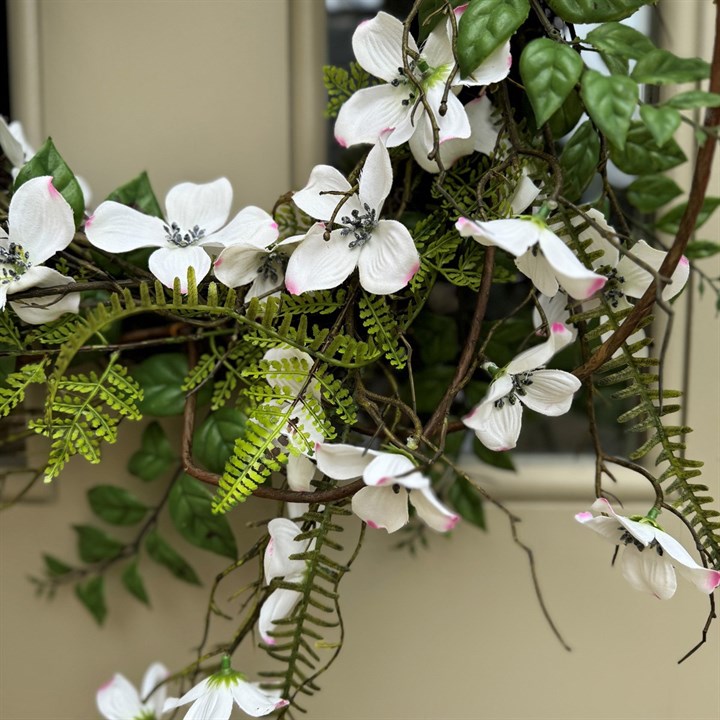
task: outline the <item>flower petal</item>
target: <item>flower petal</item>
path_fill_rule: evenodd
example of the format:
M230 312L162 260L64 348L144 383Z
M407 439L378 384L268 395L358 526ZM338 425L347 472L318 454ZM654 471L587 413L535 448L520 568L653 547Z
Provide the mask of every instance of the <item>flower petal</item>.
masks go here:
M129 207L113 201L105 201L99 205L92 216L85 221L85 233L90 243L102 250L113 253L126 252L145 247L163 247L169 245L168 235L164 227L164 221L159 218L143 214Z
M170 223L177 223L183 232L191 229L196 225L203 229L207 235L221 228L225 223L229 215L232 203L233 193L231 185L227 178L222 177L210 183L198 184L187 182L179 184L170 189L166 197L166 217Z
M409 146L415 160L422 169L430 173L439 173L438 164L435 159L429 159L428 147L433 148L432 130L428 116L426 112L418 122L417 127L409 141ZM440 158L443 168L448 169L460 158L471 154L475 148L475 140L472 136L467 138L458 138L446 141L440 144Z
M389 83L398 76L398 68L402 66L402 47L403 25L398 19L384 12L378 12L375 17L359 24L352 37L353 50L358 63L367 71ZM408 36L408 46L411 51L417 51L417 46L413 37Z
M246 243L261 249L266 248L278 239L278 225L267 212L260 208L253 206L248 206L241 210L228 225L218 231L205 236L198 244L210 247L225 247L241 243Z
M258 620L258 630L263 641L268 645L272 645L276 644L276 640L269 633L275 630L275 623L279 620L283 619L289 616L303 595L298 591L282 588L273 591L265 601L261 608Z
M25 153L22 145L18 139L17 139L4 119L0 115L0 147L14 168L19 168L25 163Z
M334 288L340 285L354 270L359 258L359 251L348 247L348 238L342 236L340 231L333 231L329 241L324 241L324 225L316 224L310 230L289 259L285 275L285 286L290 294L298 295L308 291Z
M671 598L675 593L677 585L675 572L668 558L661 556L652 548L646 548L641 551L631 543L624 550L622 561L622 569L623 575L633 588L637 590L650 593L663 600Z
M550 329L550 336L544 343L534 346L518 354L506 367L507 372L514 375L534 370L543 366L561 349L572 341L572 335L567 327L559 323L554 323Z
M131 720L141 714L143 709L137 690L122 674L116 673L109 682L105 684L97 691L96 698L97 707L102 716L108 720Z
M213 686L202 696L195 701L185 716L184 720L229 720L232 711L233 701L232 691L224 685Z
M396 292L406 286L419 268L420 258L410 233L402 223L392 220L381 220L373 230L369 239L359 251L358 265L361 285L367 291L378 295Z
M396 493L392 487L365 487L355 494L352 499L352 511L373 529L384 528L389 533L395 532L406 524L409 518L407 492L403 489Z
M439 132L439 142L443 143L456 138L469 138L471 134L471 126L464 107L459 99L452 92L447 97L445 114L441 115L439 110L444 92L444 84L431 87L427 93L428 102L434 113ZM427 149L428 154L432 148L432 143Z
M282 345L269 349L262 358L269 363L280 363L280 367L277 371L273 369L267 372L265 378L269 385L274 388L290 387L295 395L299 395L307 379L313 361L310 355L296 348L286 345ZM320 383L315 379L308 386L305 392L319 399L320 395ZM282 362L288 360L292 362L294 372L288 372L287 363ZM282 376L282 380L278 376L278 372Z
M603 214L596 209L590 208L585 213L604 233L600 233L594 226L589 225L578 234L578 241L592 240L584 252L588 254L601 250L604 254L592 263L595 268L608 265L614 267L618 264L619 250L606 239L606 235L613 238L616 243L620 242L613 227L608 224ZM578 215L572 218L572 226L582 226L586 221L582 215ZM563 222L550 226L553 231L561 231L564 226Z
M290 454L287 465L287 479L289 488L294 491L299 491L308 492L312 491L311 482L315 473L315 464L304 455L296 455Z
M350 215L353 210L362 211L362 207L356 195L351 195L345 199L345 194L349 192L351 187L347 180L336 168L326 165L318 165L313 168L306 186L293 194L293 201L297 207L312 217L322 221L327 221L333 216L339 203L345 200L335 215L339 224L341 215Z
M392 168L388 152L383 142L377 142L370 151L365 161L360 177L358 194L361 205L368 204L370 208L376 210L376 216L379 217L383 204L391 189L393 178Z
M536 299L544 315L544 320L538 309L534 307L533 314L533 325L537 329L536 335L548 335L553 325L558 324L565 325L572 336L571 342L575 340L577 336L577 329L572 325L567 324L570 314L568 307L568 296L563 292L559 292L553 298L542 294ZM545 320L546 325L542 324Z
M362 143L374 143L383 138L387 147L395 147L407 141L415 130L414 122L419 122L424 111L420 106L413 117L413 105L403 105L403 101L408 99L409 90L403 85L396 87L388 83L361 89L355 92L341 107L335 124L334 132L337 142L344 147Z
M275 710L288 705L288 701L283 699L279 699L270 692L266 692L259 688L256 684L241 681L231 687L232 696L239 707L247 714L253 717L258 717L267 715Z
M275 518L268 523L268 530L270 537L264 556L264 569L265 579L268 584L273 579L290 575L301 575L306 570L306 564L304 560L296 559L291 560L289 556L305 552L308 546L308 540L299 541L295 539L301 531L297 524L291 520L284 518Z
M165 684L161 686L150 696L151 691L161 682L165 680L169 675L168 669L161 663L155 662L149 666L143 678L140 693L142 698L148 698L147 704L153 709L157 718L159 719L162 711L167 692Z
M567 413L571 406L574 394L581 387L581 382L572 374L559 370L540 370L532 373L531 384L525 388L526 394L519 398L528 408L547 416L558 416Z
M27 181L12 196L8 212L9 237L11 241L21 245L28 254L33 265L40 264L68 245L73 239L75 227L71 207L53 185L51 176L42 176Z
M473 146L476 151L489 155L493 152L496 146L499 132L500 123L493 119L494 108L488 97L484 94L464 106L471 128L471 137L473 141Z
M31 324L39 324L53 321L66 313L77 313L79 309L80 293L70 293L65 295L55 295L14 301L10 297L10 305L18 316L24 321ZM74 283L74 279L63 275L54 269L41 266L36 266L31 268L17 281L9 284L8 292L13 293L33 287L48 287L64 285Z
M410 459L403 455L383 452L379 452L373 460L368 464L363 473L363 479L367 486L377 486L398 484L408 488L422 488L430 486L430 479L415 469L415 465Z
M320 443L315 449L315 457L318 469L324 474L333 479L340 480L346 480L361 477L367 467L374 459L378 455L377 451L358 447L347 444Z
M477 437L489 450L502 451L515 447L521 430L522 412L522 404L516 401L512 403L507 400L502 400L502 396L496 400L490 400L490 394L471 413L462 420L464 424L474 430ZM491 383L491 392L494 386L504 388L509 386L507 393L512 389L512 381L507 375ZM501 386L497 385L501 380L505 381Z
M187 704L196 700L206 693L210 693L209 684L210 679L209 676L194 686L180 698L167 698L163 706L163 714L180 706Z
M420 489L414 489L409 492L409 499L415 508L419 516L429 527L439 532L446 532L452 530L456 525L459 520L459 516L448 509L440 502L430 488L424 488Z
M653 278L651 274L641 267L628 257L624 256L617 265L617 274L623 278L622 289L625 294L631 297L638 298L642 296L649 286ZM644 240L639 240L631 249L632 254L649 266L658 271L666 256L666 252L657 250L648 245ZM685 287L689 274L689 262L683 257L673 273L671 281L663 290L662 296L665 301L674 297Z
M606 498L597 498L591 507L593 511L607 514L614 519L637 540L644 546L648 546L653 540L657 529L647 523L642 523L623 516L615 512L612 506Z
M449 66L442 81L444 84L454 63L454 59L451 40L451 24L449 19L443 22L442 19L429 34L425 43L423 46L421 56L431 68L439 68L443 66Z
M520 179L515 189L512 197L510 201L511 209L514 214L521 214L529 208L540 193L540 188L535 185L529 177L525 169L523 169Z
M148 260L148 269L167 287L172 288L176 277L180 279L180 289L181 293L187 293L187 272L190 267L194 268L196 282L200 282L209 272L211 265L211 260L208 254L202 247L194 246L189 246L182 248L160 248L151 254Z
M526 252L529 248L537 242L539 232L539 228L534 222L522 219L505 219L489 221L472 221L461 216L456 223L456 228L464 238L470 236L483 245L490 245L499 247L512 255L519 256Z
M473 86L482 85L488 85L492 83L499 82L508 76L512 65L512 56L510 50L510 42L508 41L499 47L474 70L465 78L457 77L453 79L453 85Z
M602 536L613 544L617 546L620 542L621 537L624 531L621 525L614 518L603 516L594 516L589 512L583 512L575 514L575 519L582 524Z
M224 285L233 288L254 282L259 276L259 271L267 256L267 252L249 244L237 244L223 250L213 264L215 277Z
M529 279L540 293L549 297L553 297L557 294L559 287L554 270L550 265L542 253L533 250L529 250L515 260L516 267Z
M672 559L676 568L684 578L691 582L700 590L709 594L720 585L720 571L704 567L695 561L677 540L664 531L655 530L655 539L662 548Z

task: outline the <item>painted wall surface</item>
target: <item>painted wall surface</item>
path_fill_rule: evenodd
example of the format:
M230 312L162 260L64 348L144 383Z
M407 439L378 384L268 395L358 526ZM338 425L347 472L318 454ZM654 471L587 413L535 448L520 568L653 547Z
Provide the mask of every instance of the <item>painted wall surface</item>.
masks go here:
M572 516L592 501L592 479L587 476L585 498L536 502L515 495L509 509L521 516L520 537L533 550L547 606L573 652L564 651L551 633L534 596L526 555L512 540L506 518L489 508L487 534L463 526L450 538L434 537L429 549L412 558L393 548L397 537L368 531L365 548L344 583L345 649L321 681L322 693L307 702L312 720L651 720L716 720L720 715L720 631L714 625L706 648L682 666L674 664L697 641L708 610L707 599L684 582L671 602L660 602L631 590L611 563L608 546L576 524ZM291 58L292 15L300 5L317 11L317 3L279 0L191 1L39 0L38 8L42 113L36 131L50 131L70 163L90 180L99 200L117 184L148 168L161 196L174 182L229 176L235 188L237 208L252 202L267 207L298 180L293 178ZM98 717L93 700L96 688L118 670L137 683L150 661L162 660L175 669L190 661L201 635L210 582L226 563L178 540L178 548L201 572L206 586L195 589L160 573L147 575L152 611L128 596L116 576L109 581L107 623L99 629L67 588L51 602L35 598L26 575L40 572L42 551L72 560L76 538L68 525L93 521L84 494L95 483L131 481L124 469L129 454L137 449L141 427L127 424L100 469L75 460L40 504L19 506L0 516L0 719L5 720L84 720ZM720 497L719 384L720 335L711 297L708 292L693 303L689 403L694 456L707 461L706 484ZM710 3L660 1L673 41L691 45L677 51L708 56ZM247 524L267 519L270 510L258 500L230 514L241 548L259 534ZM252 676L273 664L250 646L239 651L235 665ZM218 599L227 612L238 610L231 593L257 573L256 566L224 588ZM136 481L132 488L149 501L163 489ZM227 638L233 624L217 619L213 639ZM359 525L349 522L345 546L352 547ZM702 266L709 275L720 275L720 259ZM681 384L679 354L669 384ZM702 236L720 237L717 218ZM684 305L678 305L675 331L682 331ZM21 14L29 3L13 0L11 10ZM648 509L643 503L628 506L630 513ZM322 36L306 35L307 42L322 43ZM720 194L717 171L711 194Z

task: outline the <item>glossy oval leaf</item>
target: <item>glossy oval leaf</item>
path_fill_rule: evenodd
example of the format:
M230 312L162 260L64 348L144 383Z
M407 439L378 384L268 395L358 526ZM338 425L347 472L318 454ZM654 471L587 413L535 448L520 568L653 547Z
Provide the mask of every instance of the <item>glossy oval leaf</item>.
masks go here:
M458 25L457 51L460 70L463 77L470 75L495 50L508 40L527 18L530 8L529 0L471 0L462 16Z
M179 415L183 413L186 396L182 388L188 371L188 363L186 355L179 353L164 353L151 356L133 369L133 376L139 383L144 393L143 400L138 404L142 415L163 416ZM212 393L212 384L207 382L198 393L198 404L206 403Z
M615 146L610 146L610 158L620 170L631 175L640 175L661 172L681 164L688 159L673 138L661 148L657 144L649 131L643 123L637 121L632 123L626 139L625 149L621 149Z
M49 576L58 577L67 574L73 570L72 566L71 566L51 555L47 554L42 555L45 565L46 571Z
M656 49L651 40L645 35L632 27L616 22L609 22L599 26L586 35L586 41L598 50L625 59L638 59L647 53Z
M688 203L682 203L674 207L661 217L656 223L656 228L666 233L674 235L678 232L681 219L685 212ZM704 225L720 205L720 197L706 197L698 214L695 225L695 229L698 229Z
M534 112L538 126L542 126L563 104L582 74L584 64L579 54L566 45L546 38L539 38L529 43L522 52L519 69L521 77Z
M560 109L555 112L547 122L553 137L557 139L562 138L575 128L584 112L584 108L578 92L573 89L568 96Z
M113 558L118 556L124 547L123 543L109 536L102 530L93 526L87 525L74 525L73 528L77 534L78 548L78 552L81 559L86 563L94 563Z
M113 191L106 199L126 205L146 214L161 218L163 218L163 213L158 201L152 188L147 172L143 171L140 175Z
M662 104L665 106L680 109L688 109L712 107L720 107L720 94L696 90L679 93Z
M87 493L89 503L94 513L104 521L114 525L134 525L141 521L145 516L149 508L124 488L108 485L102 485L91 488Z
M574 23L596 23L619 20L628 17L645 4L652 4L653 0L547 0L547 3L555 13L565 20Z
M141 440L141 448L132 455L128 462L128 471L132 474L147 482L155 480L166 472L177 462L178 458L169 441L162 427L157 422L153 421L144 429Z
M91 614L98 624L102 625L107 614L107 608L104 596L104 578L101 576L97 576L83 583L78 583L75 587L75 595Z
M159 564L165 567L177 578L190 584L201 585L199 578L190 564L181 556L163 539L159 535L154 529L146 536L145 543L145 548L150 558Z
M600 152L600 140L591 122L586 120L575 132L563 149L560 159L561 168L563 173L563 195L573 202L578 201L596 173Z
M593 70L587 70L582 77L581 95L588 113L596 125L612 144L621 149L625 148L625 141L631 123L631 119L638 101L638 87L636 82L629 78L618 75L612 75L608 76Z
M660 84L693 82L708 78L710 73L710 64L699 58L681 58L666 50L656 49L640 58L632 72L631 75L637 82L651 84Z
M460 476L456 476L454 481L448 491L448 501L460 515L466 521L479 528L484 530L486 526L482 500L478 490L471 485L466 479Z
M714 256L720 252L720 245L716 242L705 240L694 240L689 243L685 253L686 257L692 260L696 260Z
M21 169L15 181L14 190L16 190L31 178L52 175L53 179L53 185L61 194L68 203L72 209L75 226L79 227L83 220L85 207L82 190L75 176L54 145L52 139L48 138L47 140L34 156Z
M663 147L673 136L681 122L681 114L676 110L669 107L654 107L650 105L643 105L640 109L640 115L647 128L649 129L658 146Z
M640 211L646 213L651 213L680 195L682 191L675 181L664 175L644 175L636 179L627 189L627 197L629 202Z
M237 559L237 545L226 515L212 514L212 496L199 482L186 474L182 474L174 484L169 497L169 510L172 521L179 533L190 543L201 548L232 559Z
M135 597L144 604L150 606L149 598L144 583L140 574L137 561L135 560L124 568L121 578L123 586Z
M247 418L242 412L233 408L222 408L210 414L196 429L193 440L193 453L195 460L211 471L219 474L223 472L227 460L232 456L235 444L235 440L243 434Z

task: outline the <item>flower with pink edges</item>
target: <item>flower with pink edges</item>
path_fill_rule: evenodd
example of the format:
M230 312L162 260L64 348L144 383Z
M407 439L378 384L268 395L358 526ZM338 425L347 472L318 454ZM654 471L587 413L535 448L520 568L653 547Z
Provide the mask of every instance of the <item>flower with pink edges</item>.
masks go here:
M97 691L96 701L99 712L107 720L159 720L162 714L166 695L165 686L155 687L169 676L167 668L161 663L155 662L148 669L143 678L140 693L122 674L117 673Z

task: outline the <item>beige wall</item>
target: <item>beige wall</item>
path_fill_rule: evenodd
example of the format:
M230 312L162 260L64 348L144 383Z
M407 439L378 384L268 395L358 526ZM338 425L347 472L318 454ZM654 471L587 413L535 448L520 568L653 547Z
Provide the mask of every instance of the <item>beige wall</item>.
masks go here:
M397 538L368 531L367 545L345 582L343 608L347 629L346 647L334 667L320 681L323 691L310 704L312 719L474 720L639 719L715 720L720 714L720 643L715 625L707 648L679 668L674 663L698 638L708 605L704 597L684 583L673 600L663 603L632 591L610 566L608 548L574 523L573 514L592 501L592 479L577 472L571 492L554 491L552 503L522 500L532 492L514 491L512 509L523 517L520 536L534 549L548 606L574 652L566 654L553 638L534 599L525 556L512 542L506 520L489 509L487 535L462 526L452 538L433 537L430 550L413 559L391 549ZM234 183L238 206L253 201L267 206L283 191L302 182L292 163L308 162L307 136L297 132L292 153L290 110L303 94L290 92L289 69L306 45L286 45L287 33L308 19L298 7L317 9L317 3L279 0L220 2L133 2L42 0L37 8L42 62L38 136L48 129L75 169L88 177L99 197L145 167L155 179L160 196L174 182L228 175ZM107 626L99 630L67 590L50 603L34 598L25 576L39 571L41 551L72 559L75 540L68 524L92 521L84 498L87 488L107 479L108 467L118 468L116 482L123 482L126 457L136 446L140 428L127 424L101 471L78 460L61 477L55 497L42 506L20 506L0 517L0 719L5 720L82 720L95 717L94 690L116 670L137 681L149 662L158 658L176 668L191 660L208 589L191 588L157 573L148 583L154 611L142 607L111 580ZM692 455L709 463L705 480L719 496L720 446L718 442L718 325L708 295L695 307L691 395ZM698 2L662 2L661 7L675 12L670 21L695 52ZM267 516L269 509L258 500L230 515L241 539L255 536L244 523ZM178 546L210 579L224 563L179 541ZM250 674L270 666L263 654L246 648L235 663ZM549 468L533 474L538 484L561 473ZM11 2L16 18L33 3ZM136 52L157 63L149 74ZM227 635L229 625L219 621L218 638ZM715 260L706 264L708 273L720 273ZM717 221L704 237L719 237ZM150 496L158 490L143 486L137 491ZM196 55L182 50L195 43ZM348 530L348 547L357 529Z

